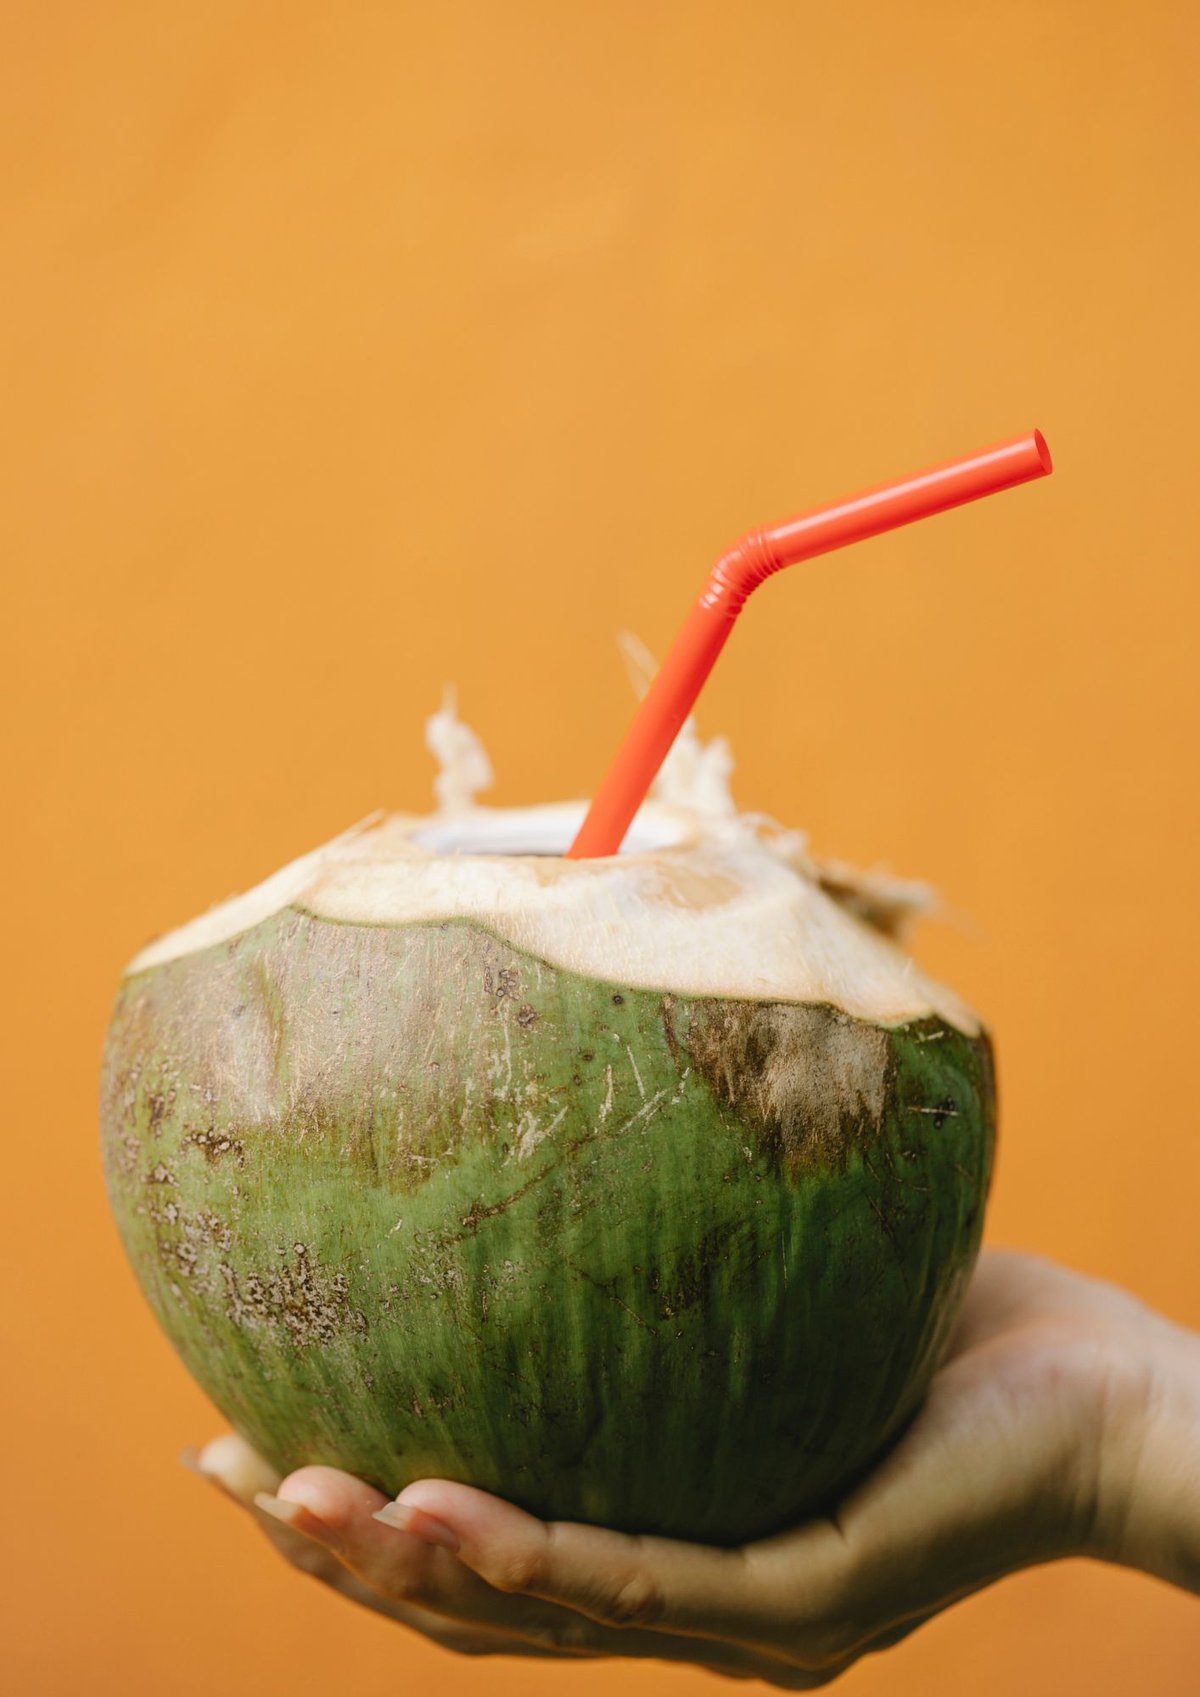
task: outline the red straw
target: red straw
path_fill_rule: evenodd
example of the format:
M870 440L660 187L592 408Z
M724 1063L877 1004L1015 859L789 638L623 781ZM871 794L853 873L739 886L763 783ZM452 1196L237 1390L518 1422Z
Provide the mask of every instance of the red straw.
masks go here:
M1040 431L1033 433L765 529L749 533L721 557L642 702L567 854L570 859L616 854L636 812L692 707L749 593L780 568L1051 473L1052 459Z

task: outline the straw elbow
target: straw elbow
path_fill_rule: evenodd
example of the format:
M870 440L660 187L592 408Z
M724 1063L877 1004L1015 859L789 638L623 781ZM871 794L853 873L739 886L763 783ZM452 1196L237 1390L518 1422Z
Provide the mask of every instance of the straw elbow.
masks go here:
M723 606L729 617L735 617L749 595L761 583L786 563L772 545L768 531L756 530L746 534L720 557L713 568L702 600L711 607Z

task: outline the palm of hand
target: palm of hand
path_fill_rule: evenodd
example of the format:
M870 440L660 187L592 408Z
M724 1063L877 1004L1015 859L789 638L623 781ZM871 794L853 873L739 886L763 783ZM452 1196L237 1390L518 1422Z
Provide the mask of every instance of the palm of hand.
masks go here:
M722 1550L562 1523L549 1525L471 1487L430 1479L409 1487L393 1507L371 1486L330 1468L308 1467L282 1481L236 1437L217 1439L197 1461L201 1470L247 1507L288 1560L338 1591L461 1653L572 1657L631 1656L678 1660L790 1690L825 1685L862 1655L891 1645L938 1611L1013 1569L1071 1554L1112 1555L1149 1389L1139 1340L1160 1322L1128 1295L1030 1257L993 1251L981 1257L951 1349L916 1420L873 1473L832 1514L739 1550Z

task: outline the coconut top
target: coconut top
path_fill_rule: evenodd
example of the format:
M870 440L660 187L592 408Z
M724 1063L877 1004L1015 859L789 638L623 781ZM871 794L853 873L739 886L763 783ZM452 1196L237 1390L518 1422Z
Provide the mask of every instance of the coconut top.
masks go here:
M845 866L823 867L808 856L802 838L758 817L706 814L652 800L643 805L618 856L576 861L561 858L586 812L584 802L508 809L458 805L428 817L392 813L376 817L293 862L254 888L152 943L131 962L131 975L233 938L289 906L335 922L393 926L470 920L513 946L560 968L608 982L692 996L830 1004L853 1016L891 1025L934 1014L969 1035L979 1031L979 1019L959 997L921 972L887 933L916 901L913 886L851 874Z
M492 783L492 767L478 735L459 720L454 690L448 687L441 709L427 721L426 742L440 769L434 785L439 810L431 816L381 813L288 865L252 889L150 944L129 964L129 975L226 941L289 907L335 922L387 926L470 921L552 965L613 983L695 997L830 1004L855 1017L891 1025L934 1014L971 1036L979 1032L980 1020L959 997L921 972L894 940L911 916L932 903L928 887L812 857L803 836L759 815L738 814L728 786L734 762L725 738L702 743L691 718L685 723L617 856L583 860L563 859L587 811L584 801L504 810L479 806L476 795ZM623 644L635 688L645 689L654 661L633 638Z

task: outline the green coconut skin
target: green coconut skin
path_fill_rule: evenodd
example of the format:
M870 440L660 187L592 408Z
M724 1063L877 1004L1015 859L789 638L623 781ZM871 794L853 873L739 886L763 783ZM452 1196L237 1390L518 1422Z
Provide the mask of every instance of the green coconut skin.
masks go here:
M236 938L126 978L106 1047L102 1115L106 1181L126 1250L151 1306L188 1368L232 1425L282 1473L313 1462L346 1469L393 1495L420 1476L468 1481L547 1516L730 1545L771 1532L829 1504L892 1442L916 1409L947 1342L977 1253L995 1140L990 1045L932 1017L888 1028L823 1005L699 999L593 981L517 952L473 923L356 926L288 908Z

